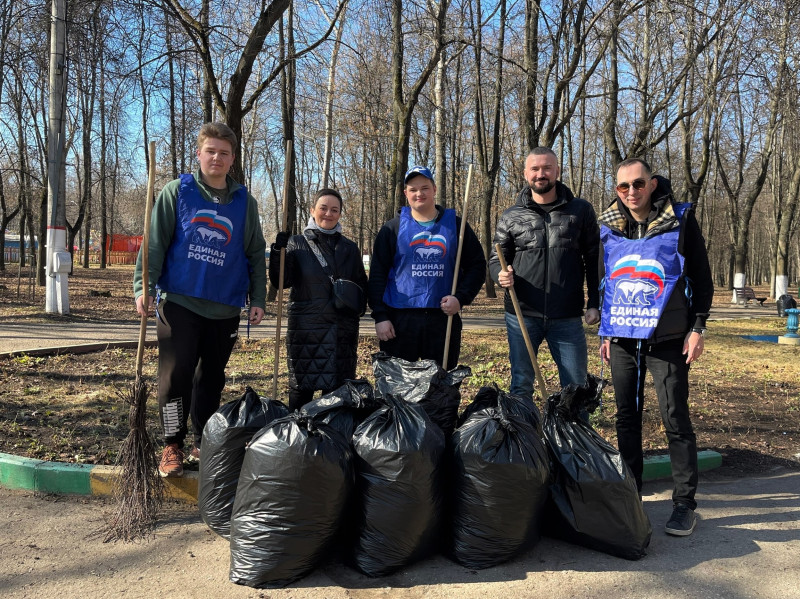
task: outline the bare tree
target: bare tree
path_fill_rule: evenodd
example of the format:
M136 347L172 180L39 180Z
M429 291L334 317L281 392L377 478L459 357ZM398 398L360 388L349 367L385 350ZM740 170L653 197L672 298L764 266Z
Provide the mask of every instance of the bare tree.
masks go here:
M389 168L389 179L393 186L387 205L391 206L391 212L387 216L397 211L403 202L403 178L408 166L409 147L411 135L413 113L423 89L436 67L444 45L444 27L449 0L441 0L437 4L432 0L427 4L431 12L432 26L428 34L433 47L427 60L422 64L419 76L405 91L404 76L406 71L403 20L403 0L391 0L392 57L393 125L395 144L394 151Z
M497 176L500 166L501 111L503 94L503 57L505 45L506 11L506 0L498 0L499 14L497 44L495 49L494 82L491 96L488 100L491 106L487 111L484 96L486 86L483 83L482 67L483 63L483 18L481 0L476 0L474 12L470 21L473 31L473 44L475 64L475 126L476 152L483 181L482 189L480 234L487 262L492 249L492 203L495 193ZM485 282L487 297L496 297L493 281L487 270Z
M323 160L322 179L322 187L325 188L329 187L334 129L333 112L333 108L336 89L336 68L343 35L346 12L346 1L343 9L336 30L336 36L330 58L325 109L325 143Z
M339 4L330 25L320 38L302 50L278 62L273 70L254 86L250 79L256 59L262 51L267 37L290 4L290 0L275 0L263 5L241 49L234 69L227 77L227 93L224 97L220 82L228 60L215 61L211 36L215 28L194 17L187 5L177 0L165 0L166 4L192 41L202 63L206 83L209 87L213 103L226 122L241 140L243 118L252 110L261 94L279 75L289 60L293 61L311 51L328 38L344 8L345 0ZM241 157L241 148L236 148L236 159L232 168L232 176L239 181L243 181Z
M770 160L775 149L775 143L778 131L780 99L784 92L788 69L787 60L790 22L790 8L786 6L780 15L776 30L778 34L776 53L774 61L774 74L763 73L759 78L766 91L766 119L763 134L759 131L754 139L764 139L759 151L749 146L743 118L735 129L737 146L733 168L723 156L720 141L715 144L717 169L728 200L729 212L728 220L733 258L731 264L733 276L730 280L732 287L743 287L746 283L745 270L748 254L750 223L755 203L761 193L768 174ZM737 81L733 108L739 115L743 115L743 95L740 85Z

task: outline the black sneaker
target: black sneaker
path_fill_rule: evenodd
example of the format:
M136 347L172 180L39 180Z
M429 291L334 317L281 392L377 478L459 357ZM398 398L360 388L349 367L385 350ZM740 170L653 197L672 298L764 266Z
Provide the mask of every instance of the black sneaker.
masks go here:
M665 526L665 533L676 536L686 536L691 535L695 528L697 519L693 510L683 503L675 503L672 514Z

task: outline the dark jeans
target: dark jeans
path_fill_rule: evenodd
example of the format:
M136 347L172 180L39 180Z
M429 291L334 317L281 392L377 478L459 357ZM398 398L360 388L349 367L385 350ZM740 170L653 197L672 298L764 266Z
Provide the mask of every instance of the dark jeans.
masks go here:
M531 317L524 317L524 322L532 345L537 356L542 341L546 340L552 356L558 367L560 385L563 387L571 383L581 385L585 383L587 374L587 344L581 317L550 319ZM523 333L516 315L506 312L505 317L509 347L509 356L511 367L511 378L510 393L524 397L532 400L535 377L535 371L523 337Z
M691 424L688 405L688 365L682 351L683 339L678 339L649 346L643 342L637 367L637 340L622 339L611 344L610 360L617 407L616 428L620 453L632 472L641 492L643 464L642 439L642 412L644 401L644 385L646 370L650 371L655 385L662 421L667 437L674 484L673 501L686 504L692 509L696 508L695 496L698 480L696 437Z
M444 346L448 317L439 308L433 309L413 309L391 310L389 316L394 328L396 337L388 341L380 341L380 349L392 356L413 362L422 359L432 359L441 365L444 355ZM460 350L462 323L460 315L456 314L453 318L446 371L457 367Z
M167 300L158 307L157 332L159 353L158 384L158 401L166 444L177 443L181 448L188 433L187 419L191 416L195 443L199 445L204 425L219 407L221 394L225 383L225 369L238 335L239 317L220 320L208 319Z

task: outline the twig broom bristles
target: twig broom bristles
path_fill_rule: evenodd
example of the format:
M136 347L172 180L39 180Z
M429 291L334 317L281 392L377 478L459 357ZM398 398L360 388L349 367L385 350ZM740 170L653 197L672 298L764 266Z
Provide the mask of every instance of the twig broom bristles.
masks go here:
M114 493L117 503L116 510L107 523L104 542L120 540L130 542L147 536L153 528L164 498L164 484L158 473L158 460L155 444L147 426L146 412L149 389L142 375L143 354L147 323L147 312L149 300L149 238L150 220L154 191L155 165L155 142L151 142L149 148L148 180L144 230L142 248L142 277L145 314L141 316L139 337L136 361L136 378L128 394L123 391L119 394L129 406L129 432L121 446L117 461L118 473L114 483Z

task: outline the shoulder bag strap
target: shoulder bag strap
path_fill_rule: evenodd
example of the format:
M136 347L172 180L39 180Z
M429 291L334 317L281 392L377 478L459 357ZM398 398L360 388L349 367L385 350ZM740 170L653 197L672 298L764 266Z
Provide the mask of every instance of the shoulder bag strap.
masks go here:
M324 257L315 240L310 240L304 236L303 236L312 251L317 259L320 265L325 273L333 283L335 279L327 262Z

